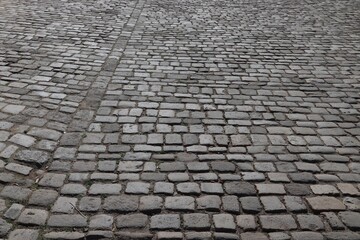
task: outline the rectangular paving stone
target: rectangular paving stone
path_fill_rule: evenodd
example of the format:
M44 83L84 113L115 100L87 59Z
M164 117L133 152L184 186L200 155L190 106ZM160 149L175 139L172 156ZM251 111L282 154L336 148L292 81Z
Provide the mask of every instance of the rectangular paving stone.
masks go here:
M137 210L139 206L139 197L135 196L126 195L122 195L118 196L110 196L104 199L103 208L107 211L126 212L133 212Z
M144 214L138 213L134 213L136 214L121 215L116 218L116 227L120 229L123 228L144 228L148 223L148 216Z
M346 208L344 204L341 201L334 197L320 196L318 197L312 197L306 198L306 199L310 206L314 211L332 211L345 210Z
M79 214L60 214L58 215L51 215L48 220L47 223L48 226L53 227L86 227L87 225L87 218L86 218Z
M177 197L166 197L165 200L165 207L166 209L175 210L183 210L181 211L190 210L194 210L195 208L195 201L193 197L187 196L181 196Z
M297 225L294 219L291 215L260 215L260 223L264 231L285 231L295 229L297 229Z
M175 230L180 229L180 215L176 214L161 214L159 215L155 215L150 218L150 229L161 229L159 230L171 229Z
M29 225L35 225L44 226L46 222L48 216L48 212L46 210L34 209L27 208L22 212L17 220L18 223Z
M35 143L36 139L30 136L23 134L16 134L10 138L9 141L22 146L25 147L29 147L33 145Z

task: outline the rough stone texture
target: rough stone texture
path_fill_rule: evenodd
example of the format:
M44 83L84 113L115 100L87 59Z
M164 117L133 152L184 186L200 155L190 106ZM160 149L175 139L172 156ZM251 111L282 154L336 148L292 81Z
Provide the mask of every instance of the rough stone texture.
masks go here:
M317 1L273 0L264 1L226 0L217 1L189 0L23 1L2 0L0 6L0 199L0 239L104 239L266 239L270 240L325 239L359 239L360 185L360 108L359 27L360 5L350 0Z
M282 230L289 230L296 229L297 227L297 225L294 219L291 215L268 215L270 216L265 215L261 215L260 218L260 222L263 229L267 231Z
M80 239L85 237L85 235L84 233L76 232L52 232L44 234L44 238L47 239L63 239L72 240Z
M147 215L143 214L130 214L128 215L121 215L117 217L116 222L116 226L119 228L143 228L147 225L148 219Z
M16 186L5 186L0 193L0 196L3 197L19 201L23 201L28 198L28 197L31 193L31 190L29 189Z
M193 210L195 207L195 201L193 197L189 197L185 196L183 197L167 197L165 200L165 207L166 209L175 210Z
M56 200L58 196L58 192L54 190L40 189L39 190L35 190L32 194L29 199L29 204L36 205L44 206L48 206L52 204Z
M15 156L17 160L25 162L38 164L40 165L46 163L49 159L48 153L44 152L45 151L31 150L21 150Z
M25 209L21 214L18 219L17 222L21 223L22 224L33 225L37 225L44 226L48 216L48 212L44 210L34 209Z
M180 227L180 216L176 214L163 214L159 215L156 215L151 217L150 220L150 228L153 229L179 229Z
M60 214L58 215L51 215L48 220L47 224L48 226L57 227L83 227L87 226L87 218L85 218L81 215L77 214L72 215Z
M216 230L219 231L235 231L236 226L234 220L233 216L230 214L217 214L213 216L214 225Z
M17 218L21 213L24 208L24 206L23 205L14 203L14 204L11 205L4 214L3 216L6 218L14 220L14 219L18 219Z
M12 227L12 225L13 224L9 223L3 219L0 219L0 236L4 236L9 232Z
M322 234L314 232L295 232L290 234L292 235L292 236L294 240L313 239L311 240L323 240L324 238Z
M339 215L340 218L347 227L355 231L360 229L360 213L356 212L340 212Z
M308 214L310 215L297 215L297 219L301 229L306 230L317 231L322 230L324 229L324 225L321 218L318 216Z
M39 236L39 232L38 230L24 229L16 229L16 230L11 231L8 238L14 240L21 240L25 239L30 240L37 240L38 236Z
M307 200L311 207L314 211L322 211L341 210L345 210L346 208L344 204L339 200L333 197L314 197L310 198L307 198Z
M196 213L192 213L194 214L185 214L183 215L184 227L186 229L191 229L198 230L205 229L203 230L209 229L211 225L209 216L206 214Z
M236 217L237 225L242 229L246 231L253 230L257 229L256 228L256 221L254 217L255 216L249 215L240 215Z
M139 198L134 196L109 196L111 197L107 197L104 201L103 208L108 211L127 212L129 212L136 211L139 205Z
M112 229L113 219L113 217L108 215L102 214L98 214L100 215L97 215L90 217L89 221L89 227L95 229Z

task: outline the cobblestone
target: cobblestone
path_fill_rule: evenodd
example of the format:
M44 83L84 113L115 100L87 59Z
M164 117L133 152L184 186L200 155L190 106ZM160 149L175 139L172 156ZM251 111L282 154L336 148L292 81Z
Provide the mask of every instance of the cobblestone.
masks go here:
M360 145L359 44L358 39L359 5L350 0L334 1L256 1L232 0L210 1L199 0L75 1L4 1L0 8L0 150L0 238L7 239L239 239L277 240L319 239L359 239Z
M32 209L25 209L21 214L18 219L17 222L22 224L33 225L37 225L44 226L48 216L48 212L44 210Z
M153 229L173 229L175 230L180 228L180 216L176 214L162 214L160 215L156 215L151 217L150 222L150 228Z

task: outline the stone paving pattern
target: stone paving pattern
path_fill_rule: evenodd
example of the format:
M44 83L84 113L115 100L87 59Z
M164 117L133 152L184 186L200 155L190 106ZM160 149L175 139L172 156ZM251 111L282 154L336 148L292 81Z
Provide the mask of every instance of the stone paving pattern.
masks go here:
M360 220L360 2L348 0L136 0L60 0L1 0L0 8L0 238L14 240L59 239L219 239L263 240L360 240Z

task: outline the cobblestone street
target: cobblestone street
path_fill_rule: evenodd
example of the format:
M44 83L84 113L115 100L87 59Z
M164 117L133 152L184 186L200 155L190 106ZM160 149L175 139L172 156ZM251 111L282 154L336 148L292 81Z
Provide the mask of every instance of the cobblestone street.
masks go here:
M360 240L360 1L353 0L56 0L0 0L0 239L19 240L61 239L68 240L130 239L305 240Z

